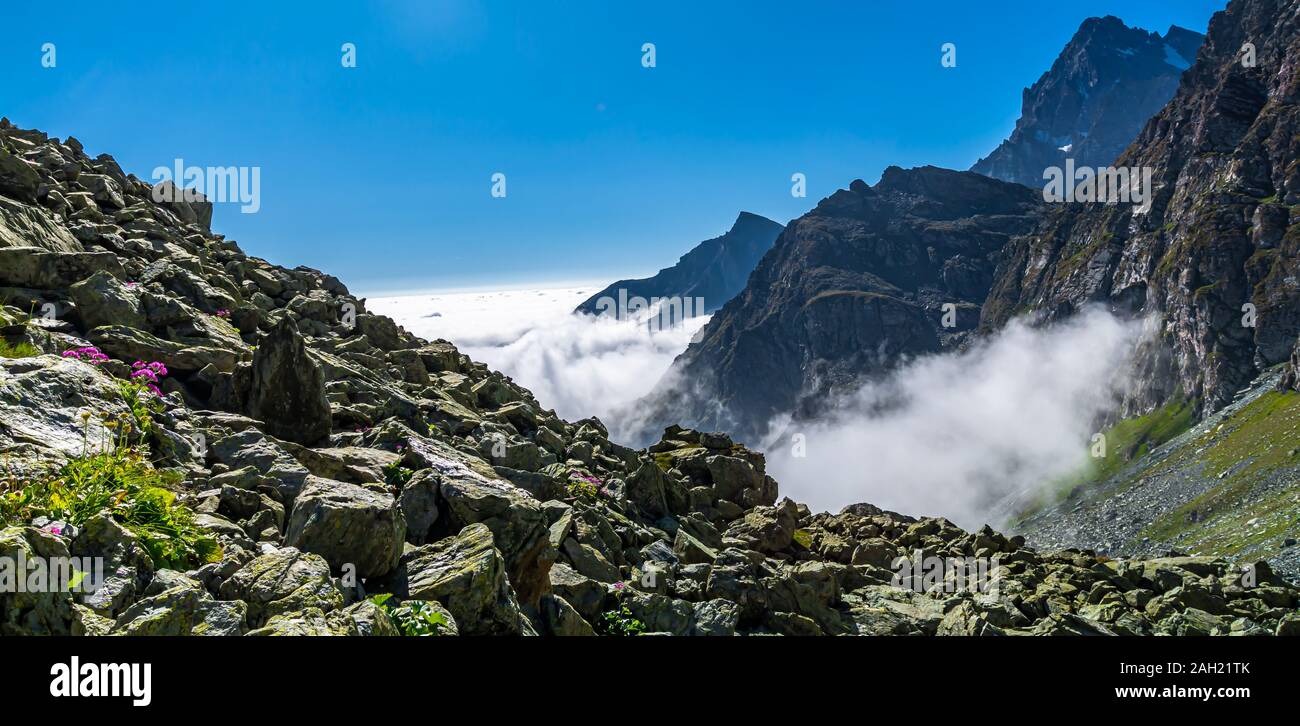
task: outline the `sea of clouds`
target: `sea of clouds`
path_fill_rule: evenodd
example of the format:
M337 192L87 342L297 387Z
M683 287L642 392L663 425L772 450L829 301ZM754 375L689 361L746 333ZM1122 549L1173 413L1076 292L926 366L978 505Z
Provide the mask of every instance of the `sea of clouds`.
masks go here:
M885 379L867 383L818 420L791 423L788 417L776 420L764 445L769 473L779 481L782 494L820 510L837 511L848 503L865 502L912 515L943 515L966 527L999 523L1007 502L1027 496L1083 467L1097 417L1109 410L1127 385L1130 356L1151 327L1092 309L1053 327L1035 328L1017 322L964 351L915 359ZM674 329L652 332L640 322L572 314L572 309L601 286L416 295L370 299L369 309L390 316L418 336L451 340L463 352L510 376L568 421L596 415L610 428L612 439L637 427L635 401L650 393L708 318L700 316Z
M367 300L368 310L390 316L409 331L426 339L443 338L455 343L462 352L502 372L534 393L540 403L570 421L597 415L611 431L623 430L622 417L634 410L628 405L650 392L678 354L685 350L692 336L706 324L708 315L689 319L682 325L653 332L644 320L616 320L609 316L572 315L573 309L604 285L580 287L482 292L475 291L374 298Z
M1019 501L1085 466L1097 419L1111 409L1130 382L1131 358L1137 344L1151 334L1151 322L1123 321L1101 310L1091 310L1053 327L1035 328L1016 322L965 351L917 359L883 380L868 384L839 402L833 413L812 422L775 421L766 448L769 473L780 482L782 493L817 510L837 511L849 503L865 502L914 516L946 516L965 528L1002 524L1008 502ZM796 449L796 434L802 435L803 450Z

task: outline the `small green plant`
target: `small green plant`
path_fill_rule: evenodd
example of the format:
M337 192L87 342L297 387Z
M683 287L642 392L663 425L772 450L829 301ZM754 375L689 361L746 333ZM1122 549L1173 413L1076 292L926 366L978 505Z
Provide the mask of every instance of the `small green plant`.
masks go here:
M0 476L0 524L20 524L42 515L79 526L105 511L136 536L158 567L183 569L220 559L221 552L216 540L195 524L191 510L177 503L173 489L179 484L180 474L155 470L138 449L120 447L112 452L103 452L71 460L52 475Z
M408 468L401 466L400 460L385 466L383 470L386 482L391 486L399 488L404 487L414 475L414 471Z
M619 603L617 607L609 611L604 612L602 616L603 622L603 635L622 637L636 636L642 634L645 630L645 625L633 616L626 604Z
M627 588L622 581L614 583L615 606L611 609L603 612L600 620L597 624L598 628L603 635L618 637L627 637L641 635L646 629L644 623L635 617L623 599L623 594Z
M441 631L449 625L445 616L426 601L416 600L408 600L396 605L390 604L391 594L386 593L373 596L368 599L387 613L403 636L429 637L441 635Z
M29 343L24 342L16 344L11 344L0 338L0 357L14 359L32 357L40 355L41 351Z
M602 492L602 483L600 479L572 469L566 488L566 492L569 498L574 500L583 499L591 501L597 500Z

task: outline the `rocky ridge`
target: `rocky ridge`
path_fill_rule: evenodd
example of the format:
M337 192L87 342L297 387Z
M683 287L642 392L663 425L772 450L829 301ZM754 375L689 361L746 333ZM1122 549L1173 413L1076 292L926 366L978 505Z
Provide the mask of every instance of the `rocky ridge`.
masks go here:
M1296 99L1300 91L1300 20L1293 0L1235 0L1212 18L1206 40L1173 99L1145 127L1115 166L1151 169L1154 188L1149 212L1141 213L1135 204L1069 203L1053 205L1040 229L1010 245L982 315L981 326L994 329L1014 316L1032 311L1046 321L1067 317L1087 304L1100 304L1122 315L1159 317L1161 334L1138 355L1138 384L1126 403L1125 413L1142 413L1179 398L1195 401L1200 415L1220 409L1263 371L1290 358L1300 335L1300 291L1296 275L1300 188L1295 161L1300 154Z
M65 592L0 592L0 634L397 635L417 616L444 635L737 634L1291 634L1300 629L1299 590L1260 564L1243 571L1223 559L1175 557L1113 561L1076 549L1044 555L987 528L967 533L943 519L916 519L859 503L833 516L781 499L760 455L722 435L670 426L648 450L614 444L599 420L562 421L519 386L441 341L421 341L367 307L334 277L306 268L285 269L245 254L236 243L210 231L212 207L204 201L155 203L149 185L122 171L110 156L88 157L79 143L17 128L0 120L0 332L11 357L0 358L0 491L6 504L58 469L86 461L89 449L141 451L216 548L191 562L160 560L141 531L109 509L58 521L37 510L0 528L0 558L94 556L106 560L107 581L88 599ZM986 591L941 586L922 592L894 585L895 557L997 557ZM160 406L140 415L120 393L136 359L165 364ZM858 186L827 201L834 208L863 209L898 182L894 195L925 196L902 185L930 175L898 172L874 191ZM1005 218L948 217L943 229L971 227L976 242L1015 226L1025 203L1014 200ZM942 263L913 260L901 269L963 285L957 250ZM107 426L135 415L150 423L137 432ZM929 223L910 223L913 235L938 234ZM108 357L62 355L94 347Z
M680 420L699 427L725 429L749 443L759 439L777 414L814 415L838 393L850 391L862 378L888 371L910 357L958 347L975 328L1003 248L1014 235L1030 232L1042 205L1038 194L1027 188L973 173L926 167L907 170L889 166L874 187L859 180L821 201L811 212L791 222L756 269L744 291L715 314L700 335L676 361L660 387L644 403L652 412L649 421L664 425Z

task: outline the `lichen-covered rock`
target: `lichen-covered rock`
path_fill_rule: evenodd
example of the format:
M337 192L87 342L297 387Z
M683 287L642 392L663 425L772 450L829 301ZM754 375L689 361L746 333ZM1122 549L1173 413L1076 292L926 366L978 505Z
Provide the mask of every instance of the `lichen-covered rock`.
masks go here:
M521 612L518 601L506 575L506 563L501 553L495 546L492 532L484 524L471 524L455 536L413 549L403 557L394 578L393 587L403 598L438 601L452 613L463 635L511 635L532 634L532 626Z
M66 545L60 538L34 527L8 527L0 531L0 636L33 635L69 635L73 624L73 594L64 589L48 587L29 589L26 583L19 587L18 577L31 577L20 564L25 562L48 561L54 558L69 558L70 554Z
M511 584L524 605L534 607L541 596L550 591L548 573L557 556L549 541L549 523L539 502L514 485L498 480L487 480L472 476L444 477L440 487L441 507L451 531L456 531L475 523L483 523L492 533L494 543L506 559Z
M277 438L304 444L312 444L328 436L332 429L330 405L326 396L324 373L318 364L307 354L303 339L292 319L285 317L265 337L253 356L252 376L248 404L249 414L264 422L266 431Z
M142 329L147 324L139 299L119 279L108 272L102 270L69 287L69 292L85 325L89 329L105 325L118 324Z
M154 575L154 564L148 553L138 541L137 537L107 514L101 514L92 518L81 527L72 545L72 552L79 557L102 558L104 581L84 599L84 604L103 616L113 618L143 593Z
M248 604L248 621L250 626L258 627L273 615L314 607L326 612L341 608L344 603L343 595L332 580L328 563L318 555L302 552L290 546L261 555L237 571L220 586L221 600L242 600Z
M386 575L394 569L401 554L406 532L405 520L392 495L357 485L309 476L295 501L285 532L285 543L289 546L320 555L336 570L350 569L356 576L366 578Z
M109 634L118 635L183 636L187 635L202 636L240 635L246 631L247 605L241 601L217 601L197 582L176 573L168 579L166 588L152 587L148 596L136 602L119 615Z

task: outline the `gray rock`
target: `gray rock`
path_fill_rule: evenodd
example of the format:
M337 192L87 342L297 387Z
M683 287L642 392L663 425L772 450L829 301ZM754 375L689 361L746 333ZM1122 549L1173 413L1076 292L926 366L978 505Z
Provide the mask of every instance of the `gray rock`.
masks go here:
M309 476L294 504L285 533L285 544L323 556L334 569L346 571L352 566L359 577L366 578L386 575L396 567L406 532L406 523L392 496L357 485Z
M483 524L471 524L455 536L416 548L403 556L394 580L394 590L404 598L437 601L451 611L462 635L512 635L529 634L532 629L520 611L518 601L506 575L506 563L499 550L495 547L492 532Z
M320 366L307 354L303 340L292 320L284 317L264 339L253 356L252 381L248 403L250 415L263 421L268 433L279 438L303 444L312 444L330 435L332 428L331 410L325 394L325 378Z

